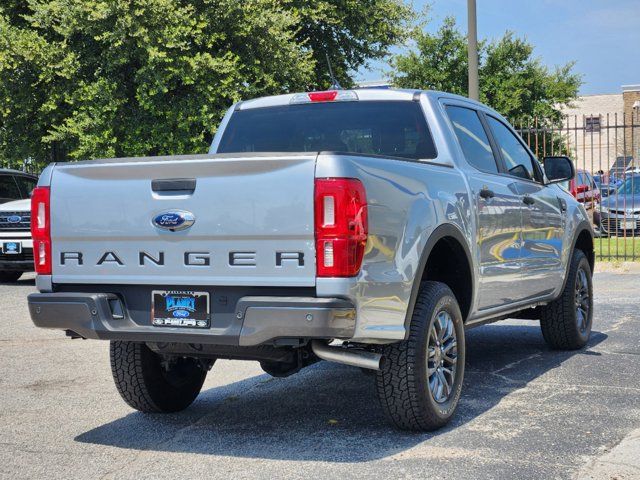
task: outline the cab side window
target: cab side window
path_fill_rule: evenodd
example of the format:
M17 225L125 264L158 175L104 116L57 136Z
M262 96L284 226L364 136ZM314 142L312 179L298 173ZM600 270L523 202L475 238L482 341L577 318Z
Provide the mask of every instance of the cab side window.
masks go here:
M508 173L514 176L525 179L539 181L539 174L533 163L536 161L512 131L500 121L492 117L487 115L487 119Z
M498 168L489 139L476 111L465 107L447 106L446 109L447 114L453 126L454 131L467 162L479 170L490 173L498 173Z

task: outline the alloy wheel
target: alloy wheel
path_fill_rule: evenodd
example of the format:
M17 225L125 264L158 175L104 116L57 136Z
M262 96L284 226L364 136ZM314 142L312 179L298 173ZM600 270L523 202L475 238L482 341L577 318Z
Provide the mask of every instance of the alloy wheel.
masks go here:
M579 268L576 276L575 295L576 320L579 331L583 334L588 330L590 321L589 318L590 302L589 287L587 275L583 268Z
M431 327L429 335L428 348L427 370L429 389L434 400L438 403L443 403L448 400L452 392L456 374L457 356L457 339L453 320L450 314L446 311L440 311L437 315Z

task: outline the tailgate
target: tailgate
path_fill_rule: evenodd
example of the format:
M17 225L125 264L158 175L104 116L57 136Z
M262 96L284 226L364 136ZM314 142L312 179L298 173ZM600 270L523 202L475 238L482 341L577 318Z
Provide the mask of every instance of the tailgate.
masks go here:
M314 210L313 205L315 154L235 155L190 156L123 159L56 165L51 182L51 228L54 283L150 284L285 286L315 286ZM195 221L191 227L178 231L167 230L153 223L160 215L177 210L192 214ZM187 179L183 183L151 182L165 179ZM196 182L194 191L170 189L192 185Z

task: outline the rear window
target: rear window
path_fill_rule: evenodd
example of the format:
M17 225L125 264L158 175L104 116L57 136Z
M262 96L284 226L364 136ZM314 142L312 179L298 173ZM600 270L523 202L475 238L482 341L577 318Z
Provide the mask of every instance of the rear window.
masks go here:
M417 102L403 101L356 101L343 102L314 103L260 108L236 111L231 117L218 148L218 153L257 152L307 152L330 151L361 154L368 154L416 159L432 159L436 157L436 151L421 108Z

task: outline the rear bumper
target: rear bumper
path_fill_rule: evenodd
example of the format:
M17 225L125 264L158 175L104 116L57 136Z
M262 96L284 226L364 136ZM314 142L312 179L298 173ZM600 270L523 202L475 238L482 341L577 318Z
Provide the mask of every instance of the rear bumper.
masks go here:
M243 296L236 302L234 312L213 313L210 328L204 329L152 326L150 315L127 308L126 300L115 294L106 293L59 292L32 294L28 296L29 312L35 325L42 328L69 330L84 338L147 342L166 342L250 346L261 345L279 339L348 339L354 336L356 317L354 306L346 300L331 298L297 297ZM144 316L148 322L141 321Z

